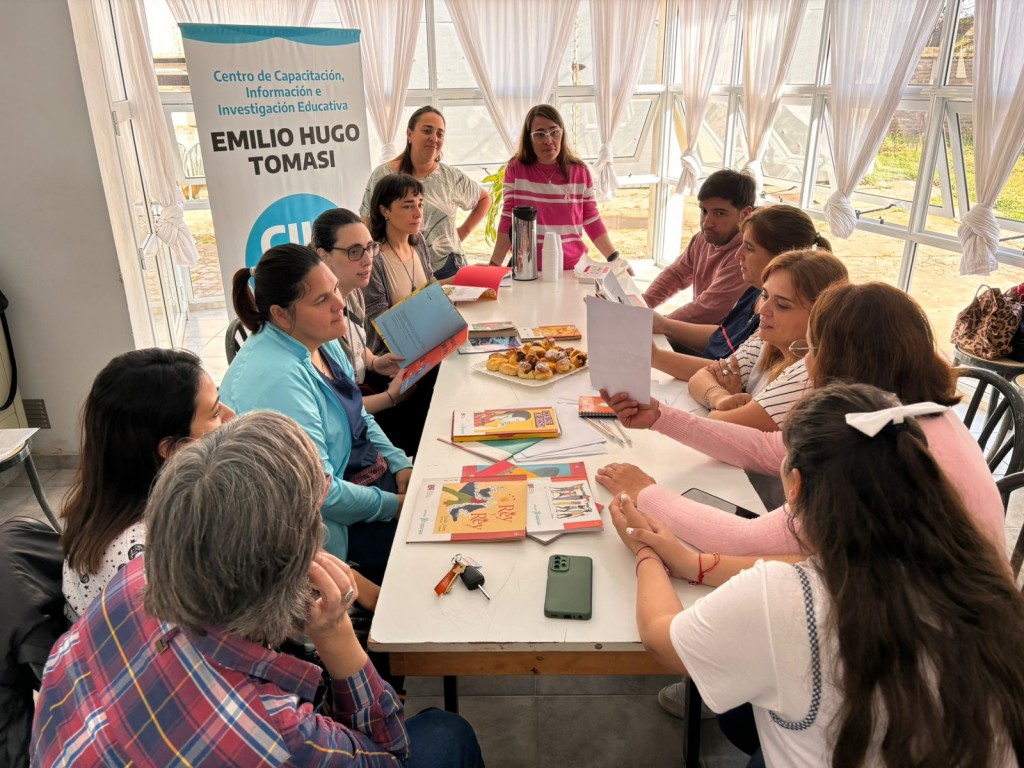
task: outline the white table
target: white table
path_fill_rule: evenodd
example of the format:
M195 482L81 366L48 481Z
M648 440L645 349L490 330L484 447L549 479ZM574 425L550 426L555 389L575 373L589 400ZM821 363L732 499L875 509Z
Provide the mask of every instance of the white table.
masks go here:
M634 558L621 543L605 511L605 528L602 532L567 534L547 545L531 540L479 543L405 543L411 515L400 520L371 630L370 647L391 654L393 672L409 675L445 676L446 707L456 708L454 675L573 674L577 675L670 674L643 650L634 619L635 583ZM410 484L412 494L425 478L458 477L464 465L488 463L461 450L438 442L437 437L449 438L453 409L495 407L548 400L589 385L587 372L560 378L544 388L531 388L468 370L471 364L487 356L455 354L442 364ZM695 486L757 512L765 510L742 470L720 463L655 432L630 430L633 449L608 443L609 454L583 458L598 502L607 506L611 495L594 480L598 468L615 460L638 464L662 485L682 491ZM560 283L520 282L500 290L499 299L458 305L469 323L510 319L520 326L575 323L585 334L581 342L567 342L588 349L583 298L593 287L580 284L568 272ZM548 557L555 553L593 557L593 618L588 621L549 619L543 613ZM457 582L449 594L437 598L432 587L445 574L455 553L467 554L482 563L490 600ZM677 591L685 606L690 604L708 588L677 581ZM699 718L689 718L699 731Z

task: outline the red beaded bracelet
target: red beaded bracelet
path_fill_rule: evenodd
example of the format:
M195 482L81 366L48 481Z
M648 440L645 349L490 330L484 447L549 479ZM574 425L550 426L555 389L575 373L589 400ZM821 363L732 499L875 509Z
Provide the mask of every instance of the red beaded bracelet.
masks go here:
M658 562L662 567L667 575L670 575L670 571L658 557L650 556L646 556L637 561L635 572L638 576L639 569L639 565L648 560L653 560Z

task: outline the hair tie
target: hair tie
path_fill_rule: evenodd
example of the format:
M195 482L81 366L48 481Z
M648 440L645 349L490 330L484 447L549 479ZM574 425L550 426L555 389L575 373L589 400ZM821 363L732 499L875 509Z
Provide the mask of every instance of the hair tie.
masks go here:
M947 407L931 402L919 403L899 406L872 412L861 412L845 414L846 424L869 437L874 437L886 427L890 425L905 429L905 418L909 416L914 417L940 413L945 411Z
M255 267L250 267L252 268L249 268L250 277L255 277Z

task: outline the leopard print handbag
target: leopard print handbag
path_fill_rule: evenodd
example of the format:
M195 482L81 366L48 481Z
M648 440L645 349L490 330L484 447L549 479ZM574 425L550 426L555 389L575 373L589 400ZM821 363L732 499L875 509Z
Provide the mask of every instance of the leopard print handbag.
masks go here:
M981 285L971 303L958 316L950 340L959 349L973 356L988 360L1004 357L1011 352L1013 339L1020 324L1022 307L1019 301L1011 294L1005 294L997 288Z

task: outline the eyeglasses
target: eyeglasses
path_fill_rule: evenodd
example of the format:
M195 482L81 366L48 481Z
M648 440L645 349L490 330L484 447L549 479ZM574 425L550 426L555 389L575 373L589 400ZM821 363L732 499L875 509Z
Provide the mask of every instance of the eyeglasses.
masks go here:
M817 347L808 343L806 340L801 339L792 342L789 346L789 351L797 357L799 358L804 356L811 352L817 352Z
M369 253L372 257L376 257L380 250L380 244L377 242L372 242L366 246L356 245L346 248L334 246L330 250L335 251L335 250L344 252L350 261L358 261L362 259L364 254Z
M530 136L534 141L541 142L550 137L554 141L558 141L560 138L563 132L561 128L555 127L548 131L538 130L531 132Z

